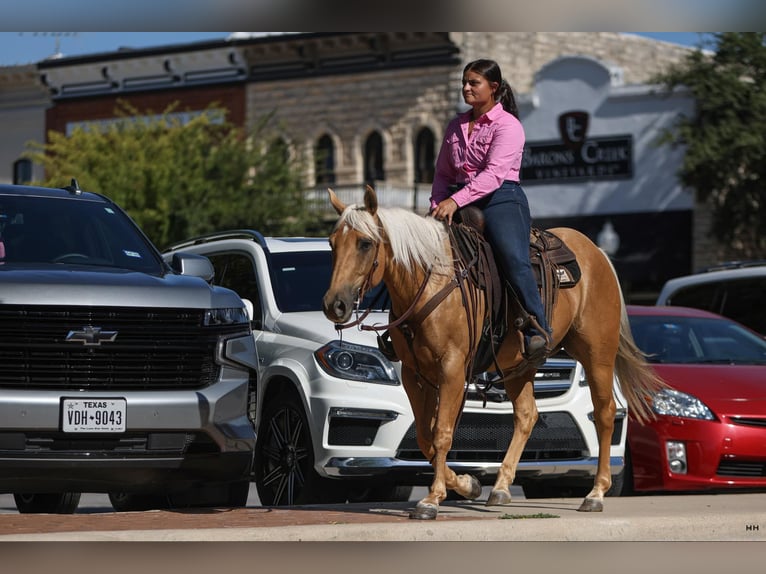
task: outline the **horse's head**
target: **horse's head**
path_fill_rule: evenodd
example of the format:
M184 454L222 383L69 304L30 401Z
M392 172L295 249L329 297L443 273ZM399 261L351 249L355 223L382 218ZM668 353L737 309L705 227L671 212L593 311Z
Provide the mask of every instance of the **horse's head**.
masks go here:
M383 267L378 259L383 255L380 245L382 241L380 225L376 217L378 207L377 196L371 187L367 185L363 206L345 206L333 191L329 190L331 204L340 216L329 238L333 256L333 269L330 285L323 299L323 310L328 319L336 323L347 322L355 306L356 301L361 299L366 291L380 283L383 275Z

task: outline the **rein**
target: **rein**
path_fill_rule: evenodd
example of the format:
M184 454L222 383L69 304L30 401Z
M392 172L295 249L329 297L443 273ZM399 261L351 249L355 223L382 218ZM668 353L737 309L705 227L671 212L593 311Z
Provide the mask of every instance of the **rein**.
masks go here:
M457 247L456 235L453 227L449 225L450 244L453 254L455 275L416 312L415 310L423 295L431 277L433 268L427 270L424 279L407 310L402 315L385 325L366 325L362 323L372 310L374 302L356 320L343 324L336 324L336 330L340 331L358 325L360 330L381 332L398 327L404 335L415 362L415 372L418 379L424 381L434 389L438 389L438 385L421 374L417 356L413 350L414 331L411 325L418 325L424 321L453 290L459 287L463 306L467 309L469 340L469 353L467 357L465 387L461 405L455 425L459 425L475 365L477 342L474 335L475 325L471 310L477 307L477 293L467 288L466 283L471 280L471 269L479 265L480 256L477 249L470 258L464 258ZM372 281L372 277L379 264L378 257L380 246L379 242L376 248L376 255L356 301L357 309ZM383 338L378 334L379 347L383 350L382 344Z
M416 312L415 310L423 295L432 274L432 267L427 270L424 278L409 307L402 315L385 325L367 325L362 323L374 307L374 302L359 316L358 307L372 281L372 276L379 265L378 256L380 244L376 246L376 257L373 262L357 298L356 304L358 317L353 321L342 324L336 324L336 330L340 331L358 325L360 330L380 332L400 327L411 347L414 334L410 325L417 325L423 322L454 289L460 288L463 304L468 309L474 308L477 303L474 297L469 296L465 281L469 280L471 268L478 264L478 257L475 253L469 261L461 258L455 248L456 242L453 228L450 226L451 245L454 253L455 273L451 280L435 294ZM473 369L476 342L473 337L474 325L469 311L469 323L468 327L471 334L469 362L467 376Z
M424 279L417 292L410 306L403 315L399 317L390 323L382 326L378 325L366 325L362 323L369 314L374 306L374 302L354 321L347 323L335 325L336 330L341 330L355 326L360 324L360 330L371 331L381 331L397 327L412 315L417 304L423 294L431 276L432 270L429 268ZM357 308L368 288L373 273L379 264L376 258L357 299ZM428 312L419 319L422 320L456 285L451 287L447 293L442 294L449 285L448 284L428 302L431 303L439 296L439 300L433 305L427 305L429 308Z
M378 255L380 247L379 242L376 246L376 255L365 280L357 296L356 305L357 316L360 303L364 297L372 282L372 277L375 271L379 267ZM361 324L371 311L377 299L355 320L351 322L343 324L337 323L335 325L336 330L340 331L344 329L352 327ZM365 325L361 325L361 329L365 329Z

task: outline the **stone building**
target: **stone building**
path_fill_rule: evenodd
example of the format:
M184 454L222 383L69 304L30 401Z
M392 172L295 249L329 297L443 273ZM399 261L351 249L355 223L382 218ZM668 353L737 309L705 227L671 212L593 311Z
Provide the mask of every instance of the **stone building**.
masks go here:
M0 183L26 183L42 176L41 169L22 157L28 141L43 142L45 137L45 110L52 105L50 94L40 82L36 66L31 65L0 67L0 125L2 125L2 137L0 137Z
M52 102L44 118L46 127L64 132L83 122L111 122L118 99L126 100L143 114L157 113L177 101L176 114L198 114L214 101L236 124L251 125L266 114L273 114L276 138L281 139L295 156L305 160L305 186L322 199L331 185L346 202L359 200L364 182L374 183L382 203L402 205L423 212L427 209L433 165L447 122L463 107L459 83L464 63L483 56L497 60L515 91L527 137L524 180L534 219L543 226L565 224L580 228L594 239L616 247L612 257L626 284L628 299L647 302L667 277L682 274L706 264L711 252L695 253L693 247L706 232L696 227L694 194L680 187L675 176L682 156L652 147L652 141L678 114L691 111L693 103L681 93L666 98L650 83L652 76L688 53L688 48L622 33L486 32L368 32L362 33L308 33L249 36L238 32L227 39L42 61L37 68ZM584 148L600 155L592 161L584 155L572 165L538 164L565 157L561 146L580 150ZM588 142L564 142L561 121L581 129ZM610 154L621 161L607 161Z

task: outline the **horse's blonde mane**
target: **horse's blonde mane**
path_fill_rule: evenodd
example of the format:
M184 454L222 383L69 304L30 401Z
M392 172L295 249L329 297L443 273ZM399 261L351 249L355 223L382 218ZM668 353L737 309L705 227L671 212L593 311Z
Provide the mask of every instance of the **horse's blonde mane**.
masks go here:
M350 205L345 209L336 226L344 224L377 242L388 242L391 247L394 261L404 266L407 271L411 272L417 267L425 270L432 268L434 272L445 272L452 268L452 258L445 248L446 232L444 224L430 217L424 217L400 208L378 208L377 213L382 229L378 225L374 218L362 205Z

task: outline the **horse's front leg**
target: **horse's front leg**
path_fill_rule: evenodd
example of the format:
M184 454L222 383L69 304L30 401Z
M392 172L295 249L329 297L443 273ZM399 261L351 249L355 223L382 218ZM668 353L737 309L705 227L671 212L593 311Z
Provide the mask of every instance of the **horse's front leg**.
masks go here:
M533 383L530 379L506 382L506 391L514 407L514 429L511 441L486 504L488 506L509 504L511 500L510 487L514 480L519 460L531 433L538 418L538 413L534 397Z
M435 519L438 513L439 504L447 497L447 488L452 489L469 498L477 498L481 492L481 486L475 478L463 476L459 477L447 465L447 456L451 448L455 426L462 404L462 394L464 390L464 375L461 367L449 377L443 377L438 390L438 402L435 406L435 415L432 420L431 434L432 440L431 448L426 455L431 454L431 464L434 471L434 477L428 495L418 502L415 509L411 514L411 518L420 519Z

